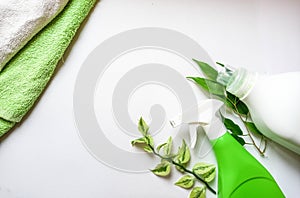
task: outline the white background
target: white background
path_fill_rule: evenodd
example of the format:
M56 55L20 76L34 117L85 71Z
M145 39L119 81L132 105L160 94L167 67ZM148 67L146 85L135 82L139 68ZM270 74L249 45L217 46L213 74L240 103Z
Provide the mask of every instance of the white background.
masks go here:
M69 51L64 57L64 64L60 64L53 79L35 108L24 120L0 145L0 197L9 198L70 197L75 198L88 197L187 197L187 191L174 187L171 181L155 177L151 174L133 174L116 171L100 163L90 155L80 141L74 122L72 100L74 86L77 74L81 65L89 53L104 40L120 32L134 28L145 27L163 27L173 29L181 32L196 40L211 56L216 61L225 62L235 66L241 66L262 72L275 73L300 70L300 1L294 0L279 1L263 0L265 1L246 0L242 1L234 0L222 1L184 0L103 0L97 4ZM260 158L252 147L247 148L257 159L263 163L275 178L287 197L297 197L300 184L300 157L288 151L277 145L270 143L267 152L267 159Z

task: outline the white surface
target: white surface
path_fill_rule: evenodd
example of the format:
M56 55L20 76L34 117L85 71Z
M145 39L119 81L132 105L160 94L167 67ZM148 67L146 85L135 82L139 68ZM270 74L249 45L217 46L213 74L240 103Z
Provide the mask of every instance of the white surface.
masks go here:
M279 1L244 1L232 0L228 1L172 0L129 0L102 0L96 7L78 38L64 64L58 71L43 96L27 119L6 138L0 145L0 197L9 198L68 197L77 198L86 197L90 198L101 197L187 197L187 191L175 187L171 181L155 177L151 174L131 174L117 171L102 164L93 158L87 151L81 143L76 130L73 117L72 100L75 79L81 65L89 53L99 44L106 39L117 33L134 28L150 26L170 28L181 32L193 38L209 52L214 60L228 63L234 66L242 66L263 72L276 73L286 71L300 71L300 25L299 21L300 13L300 2L295 0ZM287 197L297 197L300 184L300 157L272 143L268 143L267 158L261 159L252 147L248 149L260 161L265 165L275 178Z

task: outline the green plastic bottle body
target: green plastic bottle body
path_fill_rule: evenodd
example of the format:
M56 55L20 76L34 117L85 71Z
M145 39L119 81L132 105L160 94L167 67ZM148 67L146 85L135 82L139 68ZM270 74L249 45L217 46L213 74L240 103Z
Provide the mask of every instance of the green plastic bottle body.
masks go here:
M213 147L216 157L218 164L218 198L281 198L285 197L281 190L274 179L268 171L250 154L228 133L226 133L218 138L212 141Z

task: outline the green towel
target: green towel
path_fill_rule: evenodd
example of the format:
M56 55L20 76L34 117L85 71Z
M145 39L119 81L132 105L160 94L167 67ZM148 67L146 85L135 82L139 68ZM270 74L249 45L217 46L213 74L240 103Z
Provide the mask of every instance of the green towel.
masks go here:
M0 74L0 137L13 127L18 122L20 122L24 115L29 111L44 89L51 77L59 60L60 60L82 22L88 14L91 9L95 4L97 0L71 0L60 14L30 41L19 53L15 55Z

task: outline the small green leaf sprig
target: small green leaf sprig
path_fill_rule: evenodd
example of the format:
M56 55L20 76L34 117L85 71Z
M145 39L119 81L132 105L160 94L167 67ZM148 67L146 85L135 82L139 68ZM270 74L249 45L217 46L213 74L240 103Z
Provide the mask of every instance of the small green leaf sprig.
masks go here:
M148 133L149 127L141 116L138 123L138 129L143 136L139 138L131 141L132 146L138 146L144 150L145 152L153 154L161 159L161 161L155 168L151 170L155 175L163 177L170 175L171 171L171 165L174 165L177 170L184 174L179 180L175 182L175 185L185 189L192 189L189 196L191 198L206 198L206 188L214 194L217 192L209 185L209 182L213 181L216 175L216 169L215 165L201 162L202 163L197 163L193 166L192 170L188 169L187 166L191 158L190 152L189 148L184 140L182 140L182 144L179 148L177 154L172 154L172 137L169 137L167 141L159 145L155 148L154 142L152 136ZM206 186L195 186L196 180L201 182Z
M225 117L220 113L224 124L229 133L242 145L248 144L254 146L261 156L264 156L266 151L267 141L266 137L257 129L255 125L251 120L251 118L248 107L239 98L227 91L225 86L217 82L218 72L212 67L209 64L193 59L197 64L207 78L197 77L186 77L191 80L192 80L205 91L211 94L217 99L223 101L227 108L231 110L235 115L237 115L243 124L246 130L246 134L244 134L239 125L238 125L230 119ZM260 136L260 142L258 146L254 139L253 134ZM244 139L245 135L249 137L251 142L246 142ZM224 67L224 65L217 62L218 65Z

